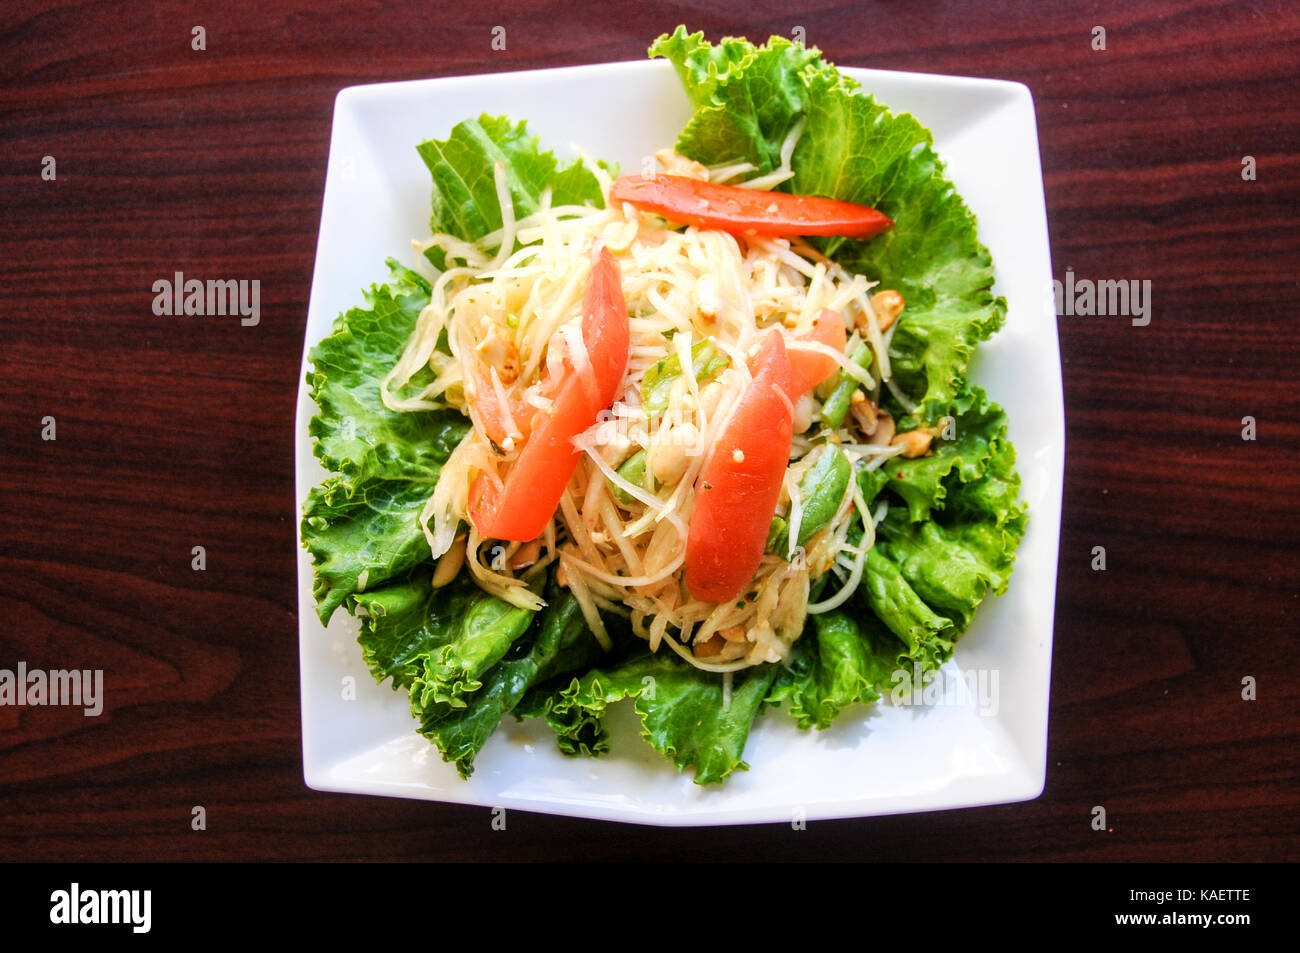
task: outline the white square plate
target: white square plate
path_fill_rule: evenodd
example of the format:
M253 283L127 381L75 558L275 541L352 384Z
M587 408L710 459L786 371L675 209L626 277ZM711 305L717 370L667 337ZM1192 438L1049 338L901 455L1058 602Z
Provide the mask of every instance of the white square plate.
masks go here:
M623 702L611 712L612 752L601 758L565 758L542 721L507 718L479 755L472 780L464 781L415 730L404 693L376 684L363 665L354 620L341 610L324 630L313 609L311 557L299 546L299 618L305 779L316 790L410 797L660 825L703 825L821 819L943 809L1027 800L1041 794L1045 773L1050 661L1064 456L1063 404L1044 201L1033 104L1028 88L1009 82L845 68L884 104L913 114L932 131L953 182L978 217L980 237L993 253L999 293L1009 304L1008 325L979 351L971 373L1007 411L1031 516L1008 592L983 604L944 672L949 680L983 672L993 700L949 696L945 705L855 707L824 732L799 732L785 711L768 711L758 718L744 755L752 769L734 774L721 786L698 787L638 737L636 717ZM483 112L524 120L561 159L583 152L638 172L643 157L673 143L690 110L671 64L661 60L363 86L341 90L336 103L305 348L326 337L337 314L361 301L361 289L386 277L385 256L411 261L411 240L428 236L431 180L414 147L421 139L445 137L455 123ZM297 500L326 475L312 454L307 424L316 409L301 384L296 422ZM347 676L355 680L355 700L344 699Z

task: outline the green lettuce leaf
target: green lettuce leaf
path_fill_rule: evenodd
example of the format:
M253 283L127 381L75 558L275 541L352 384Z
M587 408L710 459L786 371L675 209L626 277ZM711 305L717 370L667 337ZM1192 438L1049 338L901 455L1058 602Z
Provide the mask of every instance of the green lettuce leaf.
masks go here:
M476 119L467 119L456 125L446 140L427 140L417 147L433 179L431 232L444 233L472 242L501 228L503 224L494 171L497 162L503 163L516 220L539 210L542 190L551 187L551 206L590 204L603 208L604 199L597 179L590 167L578 159L562 165L552 152L540 150L538 137L529 134L525 123L485 114ZM429 256L437 268L443 268L441 249L432 248Z
M874 613L903 644L904 649L898 658L919 664L924 672L936 668L951 656L958 632L952 620L934 611L913 588L897 566L876 546L868 552L864 576L855 597L866 603Z
M716 48L681 28L651 45L650 54L671 59L696 110L675 145L679 152L708 166L744 158L766 173L779 163L780 146L799 121L805 124L790 161L794 176L778 188L799 194L824 196L872 206L893 218L896 227L869 241L820 240L823 250L846 267L901 292L907 305L890 347L897 383L919 400L921 414L932 421L949 412L961 387L974 346L999 328L1005 317L1005 301L992 295L993 275L990 255L976 236L975 219L946 178L929 133L912 115L891 113L822 59L820 53L776 36L760 48L744 40L726 39Z
M891 515L878 528L880 535L875 547L897 566L902 575L925 602L953 621L961 632L967 628L976 608L990 590L1000 594L1006 589L1014 562L1014 545L1020 533L1007 533L988 523L961 523L946 527L936 522L911 523Z
M435 482L440 466L469 429L468 420L457 410L398 413L385 407L379 394L379 381L398 359L422 309L429 303L429 286L423 277L390 259L391 279L365 292L366 306L349 309L335 321L333 332L310 351L311 370L306 374L311 396L320 409L308 425L316 455L327 468L358 482L374 477ZM417 387L430 382L430 371L421 369L412 383Z
M437 745L446 760L455 762L463 777L472 773L474 758L505 714L513 710L532 686L574 669L586 670L604 655L588 628L573 597L552 586L549 605L539 612L518 609L482 592L467 574L436 590L431 585L432 571L422 566L401 582L350 596L347 604L362 618L359 640L367 666L379 683L391 679L393 689L407 689L413 716L420 722L419 731Z
M895 221L896 226L873 240L826 240L822 246L843 266L899 291L907 303L890 346L891 367L899 385L917 398L923 418L933 420L951 411L976 344L992 335L1005 322L1005 301L992 295L993 272L990 254L977 238L975 219L944 174L944 166L933 149L931 133L909 114L895 115L868 95L850 94L834 75L809 71L806 75L811 99L804 136L792 159L792 190L806 194L825 195L877 208Z
M862 636L858 622L841 610L810 617L811 624L795 644L790 664L779 671L765 702L774 706L788 701L791 714L803 729L829 727L841 710L854 703L871 703L880 697L876 687L896 665L892 659L885 660L871 652L871 647Z
M998 427L984 457L968 469L979 473L967 479L961 466L954 467L945 479L942 509L933 520L914 522L892 510L879 527L876 548L897 566L914 590L940 613L953 620L960 632L968 627L977 607L989 591L1000 594L1006 590L1013 567L1016 549L1026 527L1026 506L1018 500L1020 479L1014 471L1014 448L1002 438L1004 425Z
M359 639L367 665L379 682L392 677L394 688L407 688L414 708L422 712L444 705L447 709L467 707L466 699L483 686L479 678L502 658L533 623L535 611L517 608L480 590L466 573L438 590L431 586L432 572L421 567L400 583L348 597L349 608L363 610Z
M481 592L474 586L458 579L449 585L436 590L431 586L432 570L420 567L404 580L348 596L347 607L362 620L358 639L364 660L377 682L391 679L393 689L407 688L425 676L428 658L440 647L454 640L459 630L459 622Z
M504 656L518 637L528 628L535 614L534 610L515 607L499 599L484 594L464 611L459 620L459 633L456 639L440 648L427 669L427 680L417 701L414 687L412 691L413 703L425 709L436 703L444 703L454 708L466 707L465 697L482 688L481 677Z
M1018 536L1023 533L1026 505L1019 500L1021 479L1014 469L1016 457L1014 446L1001 432L992 442L982 475L973 481L961 482L959 470L947 476L942 518L944 522L958 521L991 523Z
M602 722L608 705L624 698L635 698L635 709L642 721L644 739L673 762L679 770L694 766L696 784L720 783L735 770L748 768L742 757L750 729L777 673L777 666L765 665L735 673L729 708L724 709L722 676L700 670L666 652L652 654L643 649L613 668L595 669L575 680L547 705L547 721L557 733L561 750L568 754L600 754L609 750L608 734Z
M672 62L696 111L679 136L676 151L707 164L745 160L757 166L757 174L765 174L779 165L781 144L808 106L808 90L800 74L808 65L823 66L819 53L775 35L764 47L756 47L747 40L727 37L714 47L703 39L703 33L687 35L683 26L673 34L661 36L649 49L650 57L665 57ZM852 82L831 70L840 83Z
M301 535L317 566L314 590L323 624L351 593L394 579L431 555L417 519L433 490L443 463L468 430L468 421L457 410L394 412L385 407L379 395L379 381L399 357L423 307L429 302L429 286L422 277L390 259L391 279L387 284L373 286L366 294L366 306L350 309L337 319L332 333L311 350L307 381L319 411L308 424L317 458L338 474L312 490L304 507ZM424 370L413 381L418 385L428 377Z
M916 664L924 674L951 656L953 644L969 625L976 609L990 591L1000 594L1007 588L1016 550L1026 525L1025 505L1019 501L1020 477L1014 472L1015 452L1006 435L1006 415L973 386L964 392L954 441L937 441L933 455L909 460L897 458L876 472L885 473L884 486L907 502L907 510L894 506L877 528L877 535L855 602L872 611L905 646L898 660L904 670Z
M517 641L505 658L489 670L482 679L482 687L467 698L464 707L451 708L438 702L424 706L425 700L412 693L412 713L420 721L419 732L437 745L445 761L454 762L462 778L472 775L474 759L505 716L517 706L531 687L556 674L560 664L586 668L598 661L603 652L588 628L576 600L566 591L557 591L553 586L546 606L524 636Z
M370 479L358 485L346 478L335 477L312 489L305 504L301 531L304 542L315 563L314 593L321 624L327 624L335 609L350 595L398 576L431 557L429 547L417 520L433 488L427 483L404 480Z
M887 491L902 499L906 507L893 506L876 529L876 542L868 556L863 580L853 602L879 619L903 646L893 646L899 668L927 673L950 657L956 640L968 628L978 604L991 592L1005 592L1014 562L1014 555L1025 528L1025 505L1019 501L1020 477L1014 472L1015 450L1006 437L1006 416L980 389L967 385L957 401L953 440L936 439L932 455L908 460L896 458L877 470L858 473L868 501Z
M883 694L894 692L899 684L910 685L917 671L917 664L907 654L906 646L863 605L853 603L851 607L812 617L809 627L795 644L791 660L777 676L764 703L778 707L788 702L790 714L804 731L814 726L820 730L829 727L842 711L855 702L873 703Z
M929 519L933 510L942 508L950 487L980 479L995 458L1007 465L1003 477L1010 481L1015 452L1006 438L1007 418L1001 407L989 401L985 393L973 385L967 385L954 408L956 413L951 421L955 439L935 438L930 455L911 459L895 457L880 468L886 479L884 485L906 503L910 517L914 522ZM1018 494L1018 477L1013 484L1009 483L1003 489ZM1009 453L1009 461L1003 459Z
M947 487L921 521L913 522L902 508L893 508L877 529L877 540L869 555L863 581L848 609L811 617L809 627L795 645L791 661L778 676L765 702L776 705L786 702L801 728L828 726L845 706L855 701L870 701L879 693L910 690L918 674L923 678L949 658L955 642L969 625L977 607L990 592L1001 594L1008 586L1016 549L1025 529L1025 505L1018 500L1019 478L1014 471L1014 449L1001 438L1004 425L999 415L994 438L979 444L984 455L973 459L970 482L963 482L960 464L947 467Z

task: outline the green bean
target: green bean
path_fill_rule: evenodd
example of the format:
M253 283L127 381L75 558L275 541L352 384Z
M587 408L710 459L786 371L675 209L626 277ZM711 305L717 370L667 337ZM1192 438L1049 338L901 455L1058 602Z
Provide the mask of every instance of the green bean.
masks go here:
M822 414L823 421L832 428L838 428L842 424L851 404L853 394L860 386L858 381L841 369L837 372L836 383L823 405ZM873 356L869 346L863 342L857 349L851 359L865 370L871 365Z
M640 449L617 468L616 472L619 476L635 486L642 487L648 459L646 449ZM613 485L613 494L616 501L620 504L626 506L633 504L636 500L619 486Z
M816 533L831 523L843 500L853 470L848 459L838 448L828 445L819 459L804 475L799 486L803 506L797 545L802 547ZM779 528L774 520L766 551L785 557L789 549L789 528L785 520Z
M788 538L788 524L786 520L779 516L774 516L771 525L765 547L765 551L769 553L774 553L782 551L776 548L776 544L783 539Z
M675 353L658 361L647 370L641 386L642 404L645 411L652 416L663 412L667 409L673 384L682 372L680 357ZM728 358L718 353L713 341L707 338L695 343L691 349L692 370L697 381L704 382L730 363Z

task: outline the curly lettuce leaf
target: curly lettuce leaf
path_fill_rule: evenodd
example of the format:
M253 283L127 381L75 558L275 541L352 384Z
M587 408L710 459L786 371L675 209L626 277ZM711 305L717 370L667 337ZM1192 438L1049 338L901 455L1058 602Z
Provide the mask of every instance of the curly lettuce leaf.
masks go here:
M540 210L542 191L551 188L551 206L591 204L603 208L604 198L595 174L581 159L561 164L552 152L540 150L538 136L528 134L526 123L486 114L457 123L446 140L430 139L416 146L433 179L431 229L434 234L449 234L466 241L475 241L503 227L494 169L498 161L503 165L516 220ZM433 247L427 253L437 268L443 268L442 251Z
M952 619L960 632L968 628L976 609L990 591L1001 595L1008 585L1020 539L1024 533L1026 521L1025 505L1018 500L1019 477L1014 471L1014 450L1008 442L995 439L978 463L981 473L967 481L958 467L949 474L943 508L931 521L913 522L893 510L879 526L876 548L895 565L914 590L940 613Z
M587 626L579 606L571 594L553 590L548 595L548 603L522 638L518 639L509 653L483 676L482 687L467 698L464 707L451 708L441 703L424 704L425 700L412 693L412 713L420 721L419 732L437 745L445 761L453 762L462 778L472 775L474 759L507 713L515 709L531 687L558 673L561 664L586 669L598 661L603 652Z
M464 777L472 773L474 759L506 713L516 709L530 688L565 672L589 669L604 653L588 629L573 596L552 587L548 606L539 612L519 609L484 593L465 575L436 590L431 585L432 570L420 567L402 581L349 597L348 604L362 618L358 640L370 671L379 683L390 679L394 690L405 689L421 734L429 738Z
M757 174L769 173L780 164L780 148L787 134L809 107L808 89L800 74L808 65L825 67L819 52L775 36L763 47L756 47L747 40L727 37L715 47L704 40L703 33L687 34L682 26L674 34L661 36L648 50L651 57L665 57L672 62L696 111L679 136L676 151L707 164L745 160L757 166ZM831 69L830 73L847 86L852 82Z
M316 455L327 468L358 482L374 477L435 482L440 468L470 426L463 415L453 410L398 413L384 407L378 388L384 373L398 360L423 308L429 303L430 287L423 277L390 259L391 279L365 292L366 306L352 308L336 319L333 332L313 348L308 356L312 366L306 378L319 411L308 424ZM417 387L430 381L430 372L425 368L412 381Z
M842 710L856 702L872 702L902 683L904 687L942 665L951 656L960 631L952 620L933 609L877 545L868 554L862 582L845 607L811 618L764 702L777 707L789 701L789 712L801 729L829 727Z
M841 611L812 616L810 626L795 644L790 664L780 670L765 700L766 704L779 705L788 701L791 715L796 719L801 729L829 727L840 712L851 704L875 702L880 696L876 688L895 666L894 661L873 653L871 645L863 638L858 621Z
M350 609L363 608L359 639L365 660L379 682L391 677L395 687L408 688L414 705L423 711L439 704L452 708L466 707L466 697L483 687L480 678L508 652L533 621L535 611L517 608L480 590L466 573L438 590L431 587L432 572L418 568L407 580L380 589L356 594L347 599Z
M642 737L675 764L679 771L693 765L697 784L720 783L736 769L749 769L742 757L751 726L777 674L775 665L764 665L736 673L728 708L723 708L723 684L721 675L702 671L663 651L653 655L644 649L613 668L594 669L571 683L547 704L546 719L557 734L561 750L568 754L601 754L609 750L608 734L603 721L608 704L630 697L643 724Z
M932 520L918 524L890 517L879 526L881 536L875 545L895 565L917 594L938 612L952 620L961 632L968 628L975 610L990 590L1000 594L1006 589L1014 562L1014 543L1019 537L1018 533L1009 534L992 525L984 523L960 523L948 528Z
M315 593L318 614L324 624L349 595L399 576L431 554L417 519L432 492L444 461L468 431L469 423L457 410L402 412L389 411L379 395L379 380L399 357L423 307L429 302L429 286L422 277L390 259L391 279L366 291L366 306L349 309L336 320L332 333L309 352L312 368L306 378L319 411L308 424L317 458L337 474L312 490L305 504L300 534L316 565ZM423 370L414 382L418 385L428 372Z
M934 611L913 588L897 566L877 547L873 547L868 554L862 582L856 594L904 645L900 658L919 664L924 672L935 668L951 657L957 632L952 620Z
M790 666L779 676L768 701L775 704L788 700L801 727L829 725L851 692L837 691L833 676L866 678L880 693L904 688L944 663L988 592L1005 592L1025 525L1025 505L1019 501L1019 476L1014 472L1015 450L1006 438L1006 415L977 388L964 389L952 441L937 441L934 454L906 461L898 457L881 469L857 473L868 501L889 489L908 506L894 506L876 529L876 542L868 555L863 580L852 601L862 642L848 638L838 613L816 618L796 646ZM837 660L833 668L822 663L828 653Z
M1014 451L1006 437L1007 418L1001 407L991 402L980 388L968 384L954 407L955 414L950 420L953 439L945 439L942 435L933 441L930 455L909 459L895 457L880 468L886 478L884 485L906 503L910 519L915 522L929 519L935 509L944 509L945 500L952 486L978 480L995 460L1005 466L1004 478L1011 480ZM1017 494L1019 481L1016 477L1003 488Z
M304 505L301 533L304 543L315 563L314 593L321 622L326 625L335 610L350 595L400 575L430 557L430 549L417 520L433 488L428 483L405 480L372 479L356 484L347 478L334 477L311 490Z
M440 647L455 639L459 623L480 593L476 587L459 580L437 590L431 586L432 570L422 567L402 581L351 595L347 600L348 608L361 619L358 641L362 649L363 660L378 683L391 679L393 689L406 688L425 676L427 658Z
M1005 319L1005 301L992 295L994 276L990 254L977 238L975 218L945 176L943 164L933 149L931 133L909 114L895 115L868 95L849 94L833 75L810 71L806 76L811 99L805 133L792 158L792 189L803 194L825 195L877 208L896 222L894 228L868 241L830 239L822 245L841 265L899 291L907 303L890 346L890 360L898 385L917 397L922 417L932 420L950 412L960 390L975 346L1000 328Z
M454 640L442 646L431 659L426 670L426 679L416 699L416 687L411 688L413 703L425 709L436 703L442 703L454 708L466 708L465 698L483 687L481 679L488 670L504 657L515 641L528 628L535 614L534 610L515 607L499 599L484 594L463 612L459 620L459 632Z
M1019 536L1023 534L1027 505L1020 501L1021 478L1014 468L1016 458L1015 447L1000 433L991 444L982 475L973 481L963 482L960 478L960 471L947 477L942 518L946 523L955 520L989 523Z
M651 45L650 56L667 56L681 77L696 111L677 140L677 151L708 166L742 159L754 163L761 175L778 165L781 145L799 121L805 124L790 161L794 176L778 188L798 194L825 196L875 207L897 222L894 228L870 241L820 240L823 250L839 263L901 292L907 305L892 342L890 355L899 384L919 401L921 414L932 421L949 412L962 385L974 346L997 330L1005 320L1005 302L991 293L994 279L989 251L977 239L975 219L945 176L929 131L910 115L890 112L822 59L820 53L776 36L759 48L745 40L726 38L716 47L681 28Z
M765 704L780 707L788 702L788 712L803 730L829 728L840 713L855 703L874 703L883 694L894 692L899 684L910 685L920 665L907 655L904 644L864 606L856 604L851 607L813 617L813 622L795 644L790 663L782 668L765 700Z

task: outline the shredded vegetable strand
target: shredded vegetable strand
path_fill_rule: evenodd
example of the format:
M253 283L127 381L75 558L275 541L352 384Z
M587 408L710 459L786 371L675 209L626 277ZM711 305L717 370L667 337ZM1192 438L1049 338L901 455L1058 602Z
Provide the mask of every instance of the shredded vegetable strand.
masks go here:
M544 603L528 584L558 562L557 578L572 592L593 635L606 650L613 646L601 613L626 614L636 635L705 671L727 673L787 658L809 615L843 605L860 583L881 510L871 514L855 479L825 526L811 527L807 552L796 544L810 512L799 482L828 439L849 455L857 470L879 467L903 448L866 443L849 425L796 436L782 494L789 544L785 552L764 556L746 597L720 605L691 598L681 581L697 480L750 383L749 359L768 328L785 335L788 351L822 354L874 396L884 382L907 409L914 408L890 380L887 346L896 324L882 336L870 308L871 281L845 271L801 239L748 238L692 227L660 226L629 207L552 206L550 192L542 193L537 211L516 220L508 178L499 163L493 171L503 227L473 243L437 234L416 247L444 249L450 266L433 280L431 295L400 358L381 382L384 405L400 413L448 406L466 413L474 427L449 457L418 520L435 558L447 553L468 522L467 570L483 589L515 605L536 608ZM594 394L594 372L582 326L584 291L598 244L614 253L630 315L629 363L622 391L609 413L572 439L578 466L530 568L515 572L508 563L518 547L481 539L468 515L470 486L479 478L501 491L531 432L556 405L556 382ZM866 330L851 335L843 352L804 338L824 307ZM790 161L804 127L800 122L782 144L780 166L739 185L768 189L791 176ZM807 601L812 580L827 572L842 581L835 594L811 606ZM733 181L756 170L747 162L707 170L714 182ZM864 338L877 359L870 372L850 358ZM631 478L620 467L644 450L644 468ZM697 375L702 342L708 342L715 361ZM426 367L433 380L412 394L408 385ZM659 404L650 405L646 389L652 377L659 379ZM500 447L487 438L489 425L507 437ZM864 533L856 547L846 540L859 522Z

